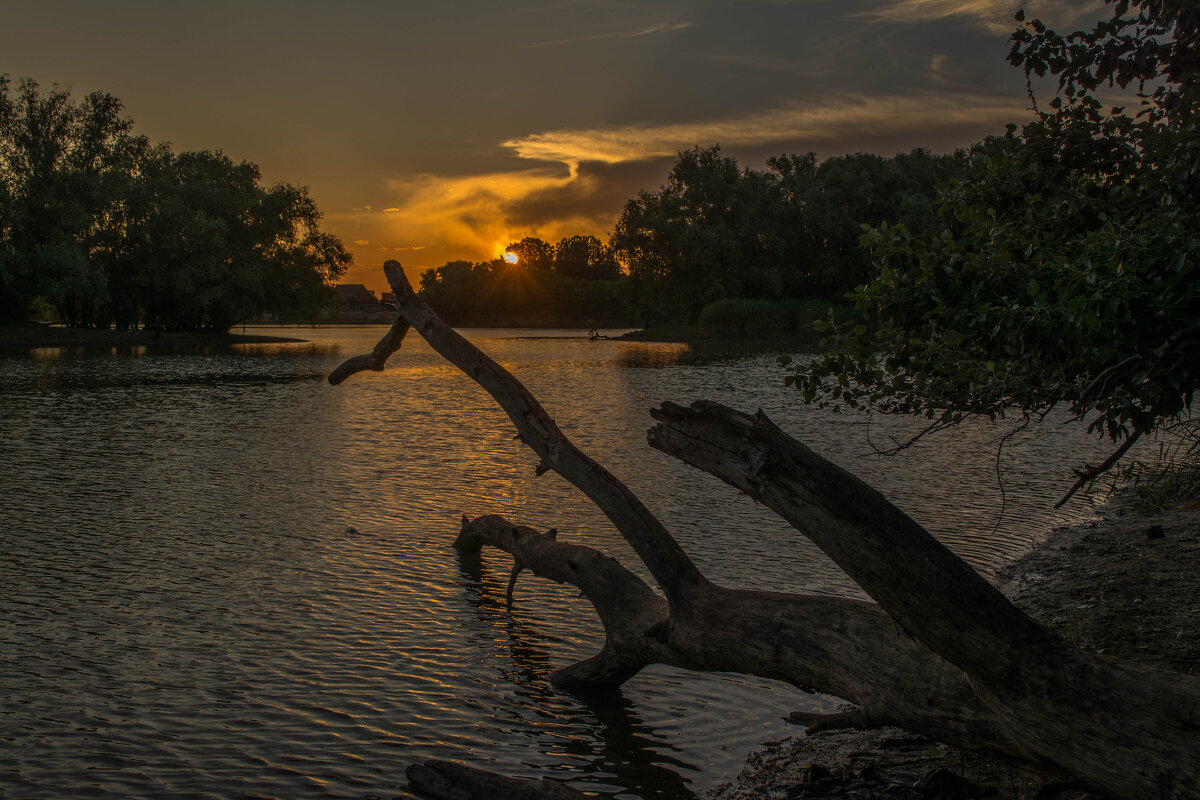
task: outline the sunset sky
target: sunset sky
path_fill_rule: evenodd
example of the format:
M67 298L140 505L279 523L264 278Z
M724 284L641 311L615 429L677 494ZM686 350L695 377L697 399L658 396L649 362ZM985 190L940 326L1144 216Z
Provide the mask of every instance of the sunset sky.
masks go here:
M745 166L762 167L768 155L814 151L821 157L861 151L890 155L920 145L942 152L969 144L1029 115L1023 75L1004 61L1013 13L1022 6L1059 28L1073 28L1096 16L1101 2L1010 2L1003 0L781 0L689 2L668 0L465 0L362 2L219 0L194 5L125 0L79 2L4 0L0 16L0 73L69 86L77 97L98 89L121 97L139 132L181 149L213 149L260 164L266 180L307 185L325 214L325 229L342 237L357 261L347 280L384 290L380 264L394 257L415 273L457 258L480 260L500 256L504 244L530 234L552 241L576 233L607 237L625 199L662 184L678 151L718 143Z

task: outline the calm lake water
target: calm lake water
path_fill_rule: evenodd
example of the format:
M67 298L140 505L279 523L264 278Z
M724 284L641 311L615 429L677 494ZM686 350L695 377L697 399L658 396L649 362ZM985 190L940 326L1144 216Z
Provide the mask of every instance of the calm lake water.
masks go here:
M510 562L488 554L480 572L460 564L451 546L460 515L498 514L607 551L628 566L641 567L601 514L557 475L534 476L535 460L490 398L412 335L384 373L361 374L336 388L324 378L345 357L370 350L383 327L265 330L309 339L303 344L251 345L205 353L39 351L0 358L0 797L371 798L395 795L406 765L428 757L460 759L511 774L556 774L592 791L681 798L731 777L756 744L793 732L779 718L794 708L831 708L836 701L759 679L653 667L613 694L576 696L550 686L547 674L596 650L601 638L595 614L571 589L524 575L511 610L503 601ZM782 428L875 485L981 570L989 573L1050 526L1090 514L1087 497L1056 513L1049 508L1068 483L1068 468L1104 449L1073 426L1045 423L1014 436L1003 449L1004 513L995 468L997 443L1010 426L977 424L930 439L889 460L870 456L865 417L804 408L783 384L774 354L695 353L684 345L589 341L570 332L473 330L464 332L526 383L579 446L629 484L663 520L712 579L731 585L856 596L857 590L798 533L713 478L683 466L644 444L650 406L708 398L748 411L763 408ZM917 429L912 420L874 419L869 434L877 444Z

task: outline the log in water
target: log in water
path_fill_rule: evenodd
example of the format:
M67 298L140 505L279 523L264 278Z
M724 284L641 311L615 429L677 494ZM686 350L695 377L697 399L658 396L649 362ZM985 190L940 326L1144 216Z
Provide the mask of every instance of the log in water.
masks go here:
M510 563L457 561L451 546L462 514L501 513L599 549L640 570L598 511L557 476L534 477L535 462L489 397L413 338L387 367L332 390L323 379L345 357L370 350L384 329L372 328L265 330L309 339L305 344L247 345L184 355L55 349L0 359L0 511L6 543L0 561L0 722L5 735L0 787L13 796L68 797L104 791L125 797L192 796L360 797L394 790L408 765L427 758L468 759L509 775L561 774L579 788L609 793L650 786L677 798L730 777L754 744L790 732L780 717L794 709L830 710L834 703L765 681L654 668L608 697L576 696L551 687L547 674L590 653L600 642L589 605L564 588L523 575L511 609L504 603ZM926 441L890 461L870 457L865 418L804 408L784 385L773 354L696 354L679 345L587 340L583 332L471 331L470 336L535 391L569 436L645 499L709 576L728 585L853 595L853 585L786 524L709 478L646 446L649 407L704 396L739 408L762 408L779 424L883 491L973 564L988 573L1048 526L1088 514L1086 498L1051 513L1070 466L1104 449L1072 428L1048 423L1010 439L1002 455L1007 506L997 531L996 445L1007 426L976 425ZM880 444L917 426L909 420L872 420L869 438Z

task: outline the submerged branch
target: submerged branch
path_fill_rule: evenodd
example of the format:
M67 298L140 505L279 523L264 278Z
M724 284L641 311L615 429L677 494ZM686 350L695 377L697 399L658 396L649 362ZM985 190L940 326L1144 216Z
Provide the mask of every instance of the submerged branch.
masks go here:
M565 543L494 516L464 522L455 546L468 553L485 545L499 547L535 574L578 586L597 609L607 636L601 653L552 675L556 683L594 688L617 686L651 662L690 669L758 675L824 691L855 703L856 709L826 718L801 713L796 719L816 726L895 725L969 748L994 750L1039 767L1064 770L1090 787L1122 799L1197 800L1200 796L1200 680L1087 654L1029 619L977 573L876 491L783 433L762 414L750 415L702 401L687 408L668 403L650 413L659 423L648 433L652 446L724 480L770 508L811 539L880 604L840 598L722 588L707 581L660 523L622 483L577 449L519 381L442 322L412 291L398 262L385 264L401 318L416 328L433 349L481 385L509 415L521 439L545 465L581 489L616 525L668 596L661 599L645 582L599 551ZM400 318L371 355L348 361L338 374L378 368L398 348L406 329Z
M549 679L557 685L591 690L616 687L651 663L661 663L695 671L734 672L781 680L811 692L813 687L857 704L851 717L861 726L899 725L942 740L1009 752L1015 748L990 710L977 696L964 674L897 630L893 620L873 603L836 597L731 589L713 585L681 613L670 613L668 604L635 575L598 550L561 541L493 514L464 521L454 547L467 554L489 545L510 554L537 576L577 586L596 610L605 630L606 641L598 655L553 673ZM899 687L920 687L919 691L906 691ZM792 721L805 722L802 714Z
M709 583L663 525L625 485L575 446L559 429L555 422L534 397L515 377L446 324L414 293L399 262L387 261L383 268L397 299L397 310L437 352L484 388L507 414L515 426L522 442L532 449L539 458L539 465L553 470L578 488L604 512L644 562L673 605L687 602L690 594L703 591Z

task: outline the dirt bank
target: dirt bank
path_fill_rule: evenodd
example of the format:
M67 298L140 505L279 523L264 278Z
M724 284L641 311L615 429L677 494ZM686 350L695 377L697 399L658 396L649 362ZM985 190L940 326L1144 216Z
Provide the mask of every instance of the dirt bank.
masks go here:
M1103 508L1097 521L1052 531L1041 544L996 575L996 583L1017 605L1084 648L1178 671L1200 673L1200 594L1195 590L1200 570L1200 506L1156 514L1139 513L1116 501ZM723 800L822 800L837 798L868 800L988 797L1000 800L1034 800L1045 780L1004 761L967 753L892 728L875 731L832 732L786 739L751 754L736 781L716 788L708 797ZM1090 795L1072 790L1056 795L1061 800L1077 800Z

